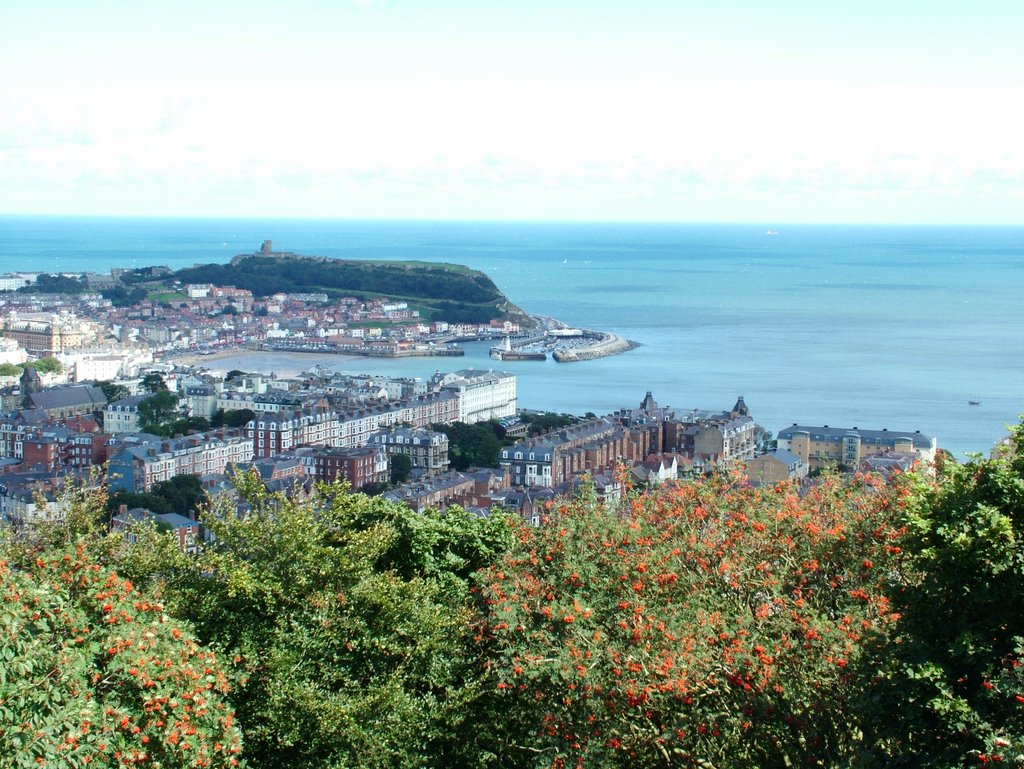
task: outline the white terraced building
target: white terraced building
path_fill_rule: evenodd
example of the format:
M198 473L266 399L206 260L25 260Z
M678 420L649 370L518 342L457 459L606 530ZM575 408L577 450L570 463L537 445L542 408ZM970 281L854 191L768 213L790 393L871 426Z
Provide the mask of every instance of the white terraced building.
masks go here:
M459 421L470 424L489 420L515 416L517 409L516 376L504 372L480 371L472 369L465 369L442 375L435 375L433 382L439 388L457 393L459 400Z

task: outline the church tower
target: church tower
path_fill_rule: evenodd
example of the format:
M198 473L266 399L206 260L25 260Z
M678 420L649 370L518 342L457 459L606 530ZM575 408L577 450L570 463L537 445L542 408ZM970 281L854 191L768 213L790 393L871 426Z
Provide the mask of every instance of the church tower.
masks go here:
M42 381L34 367L26 366L20 379L21 401L22 408L33 408L32 395L39 392L43 389Z

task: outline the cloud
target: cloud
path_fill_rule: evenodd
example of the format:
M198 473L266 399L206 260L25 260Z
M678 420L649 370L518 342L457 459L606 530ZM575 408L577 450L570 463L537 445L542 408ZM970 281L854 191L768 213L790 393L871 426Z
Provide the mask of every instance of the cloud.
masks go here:
M298 198L307 186L309 207L328 206L332 195L346 204L366 193L368 204L393 210L398 201L431 211L446 203L452 214L468 206L491 213L517 207L526 215L555 206L573 212L580 206L630 206L645 201L671 213L683 201L713 203L738 199L773 207L772 196L884 201L887 196L1019 197L1024 158L1018 143L1024 123L1011 90L892 86L844 86L811 80L756 84L664 81L539 82L530 80L417 82L384 80L286 82L231 80L166 85L126 91L122 84L93 83L88 90L56 87L0 101L0 177L36 201L79 179L109 187L111 200L151 208L170 197L198 200L195 190L211 190L202 208L216 205L212 191L236 197L225 206L258 199L257 187L291 190ZM8 191L0 204L15 211L19 201Z

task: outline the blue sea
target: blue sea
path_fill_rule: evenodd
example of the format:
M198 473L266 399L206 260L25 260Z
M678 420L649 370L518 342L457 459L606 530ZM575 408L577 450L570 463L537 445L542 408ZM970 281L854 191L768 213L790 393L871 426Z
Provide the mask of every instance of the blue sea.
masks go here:
M1024 227L751 225L572 223L506 223L15 217L0 217L0 270L97 271L156 264L179 268L253 252L264 239L272 239L276 250L341 258L456 262L487 272L512 301L531 313L554 316L569 324L615 331L643 346L625 355L581 363L530 362L497 364L519 376L520 406L576 413L601 413L638 404L649 389L660 404L686 408L726 409L742 394L756 420L773 433L792 423L914 430L935 435L953 453L987 452L1024 410ZM470 345L465 359L333 360L337 370L428 376L437 366L492 368L485 344ZM269 369L286 364L270 357L245 361Z

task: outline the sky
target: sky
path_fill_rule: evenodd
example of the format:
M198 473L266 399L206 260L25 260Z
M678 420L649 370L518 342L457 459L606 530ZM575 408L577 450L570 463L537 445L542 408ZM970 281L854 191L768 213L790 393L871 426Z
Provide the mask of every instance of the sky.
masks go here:
M672 221L1024 224L1024 4L1018 0L805 2L801 0L245 0L0 0L0 213L381 219Z

